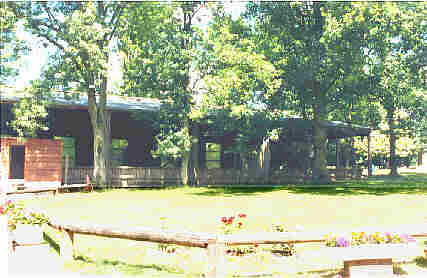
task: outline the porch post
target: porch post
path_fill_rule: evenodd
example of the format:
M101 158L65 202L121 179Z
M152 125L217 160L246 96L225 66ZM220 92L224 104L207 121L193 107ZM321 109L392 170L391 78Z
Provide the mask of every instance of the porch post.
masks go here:
M371 145L370 147L371 143L371 139L370 132L368 136L367 135L368 147L368 177L371 177L372 175L372 169L371 165L372 161L370 160L372 160L371 155Z
M339 169L340 167L340 140L338 137L336 140L336 169Z
M65 175L64 178L64 184L67 185L68 185L68 179L69 163L69 155L66 155L65 158L65 165L64 169L65 167L64 172L65 172L64 175Z
M112 141L111 122L112 112L108 110L107 109L104 113L105 117L105 134L107 142L106 147L106 162L107 180L111 187L112 185L112 168L111 170L112 164Z

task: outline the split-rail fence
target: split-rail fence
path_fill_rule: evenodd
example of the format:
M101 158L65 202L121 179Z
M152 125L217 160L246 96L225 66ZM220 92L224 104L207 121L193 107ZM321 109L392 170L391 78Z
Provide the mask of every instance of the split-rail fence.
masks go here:
M182 232L160 229L154 229L145 227L135 228L129 228L106 226L100 226L89 224L77 224L61 223L51 218L48 225L63 232L65 239L60 245L60 254L66 259L72 259L74 255L76 242L74 235L79 234L116 238L167 244L174 244L182 246L203 248L207 250L207 269L204 277L224 277L226 274L224 264L226 246L265 244L298 243L325 242L325 232L266 232L262 233L226 235L219 236L215 234L205 233ZM375 229L375 231L392 231L404 233L414 237L427 237L427 224L396 227L393 229Z

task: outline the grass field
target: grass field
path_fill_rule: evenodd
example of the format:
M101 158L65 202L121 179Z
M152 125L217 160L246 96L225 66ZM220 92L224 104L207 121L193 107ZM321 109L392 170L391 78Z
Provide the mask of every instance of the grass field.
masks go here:
M325 231L348 230L364 227L390 227L407 224L427 223L427 174L417 173L407 173L404 177L393 180L382 177L375 177L369 180L337 183L336 188L280 187L236 188L200 188L174 187L163 189L119 189L89 193L74 193L64 194L54 197L25 200L28 205L42 208L51 216L61 221L75 223L84 222L131 227L161 227L161 217L166 217L168 229L215 233L220 223L220 217L246 213L248 222L247 231L266 231L274 223L280 222L290 231L295 231L296 227L308 231ZM135 275L145 277L199 277L205 270L206 264L205 249L179 247L177 253L169 254L158 251L157 244L81 235L76 235L77 259L65 265L65 269L77 273ZM340 269L316 272L316 266L304 264L308 260L296 257L277 259L268 252L261 252L257 255L243 258L227 257L228 273L238 275L245 273L272 273L280 277L333 277ZM416 262L395 267L400 274L411 273L420 273L427 278L427 261L419 257ZM319 244L305 244L297 246L297 253L322 248ZM46 234L55 241L59 240L58 232L46 227Z

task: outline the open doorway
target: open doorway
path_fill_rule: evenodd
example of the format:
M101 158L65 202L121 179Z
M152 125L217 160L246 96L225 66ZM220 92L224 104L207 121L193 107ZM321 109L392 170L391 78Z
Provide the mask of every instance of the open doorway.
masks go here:
M24 179L25 156L25 146L11 146L10 149L10 179Z

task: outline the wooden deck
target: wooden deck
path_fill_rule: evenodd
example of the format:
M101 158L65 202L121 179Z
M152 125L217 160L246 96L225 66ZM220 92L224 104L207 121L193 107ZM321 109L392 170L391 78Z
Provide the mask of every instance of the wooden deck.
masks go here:
M70 192L74 190L81 190L87 187L89 192L93 191L93 186L91 183L90 185L86 184L71 184L69 185L62 185L59 187L57 189L59 193Z
M78 191L88 187L89 191L93 191L93 187L92 185L82 184L73 184L69 185L62 185L59 187L55 187L35 188L25 188L23 189L17 188L17 190L14 190L6 192L7 195L22 194L40 193L51 192L55 195L57 193L62 193L67 192Z
M55 194L58 192L58 188L56 187L51 187L49 188L31 188L19 190L10 191L6 192L7 195L18 194L35 193L52 192Z

